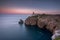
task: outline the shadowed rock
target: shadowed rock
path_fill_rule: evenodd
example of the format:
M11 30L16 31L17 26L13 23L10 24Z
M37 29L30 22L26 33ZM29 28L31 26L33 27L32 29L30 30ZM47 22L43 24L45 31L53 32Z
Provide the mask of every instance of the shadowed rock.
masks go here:
M49 21L46 28L53 33L54 33L54 32L56 29L56 22L52 21Z
M23 24L23 20L21 19L20 18L19 24Z

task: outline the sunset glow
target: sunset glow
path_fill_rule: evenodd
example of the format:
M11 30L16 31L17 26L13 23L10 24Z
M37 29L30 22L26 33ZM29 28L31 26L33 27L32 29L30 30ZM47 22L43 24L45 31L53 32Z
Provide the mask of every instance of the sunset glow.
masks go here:
M47 13L45 14L49 13L48 14L52 13L50 14L54 13L52 14L56 13L54 14L59 13L60 13L60 11L56 10L40 10L34 9L22 8L1 8L1 12L3 13L7 13L10 14L8 13L17 14L32 14L33 12L38 13L42 14L40 13Z
M28 9L18 8L2 8L2 13L18 13L23 14L21 13L27 14L28 13L32 13L34 11L32 9Z
M36 13L43 14L41 13L52 14L60 14L60 2L56 0L50 1L52 0L48 1L50 0L44 1L46 0L42 1L44 0L34 0L36 1L32 0L27 1L25 0L18 1L16 0L9 0L11 1L5 0L7 1L1 1L0 4L0 15L1 13L6 14L32 14L33 12Z

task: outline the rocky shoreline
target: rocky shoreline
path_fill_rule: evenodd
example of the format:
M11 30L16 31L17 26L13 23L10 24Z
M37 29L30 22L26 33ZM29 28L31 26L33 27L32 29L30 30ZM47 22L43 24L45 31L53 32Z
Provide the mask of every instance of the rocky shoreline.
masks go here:
M55 30L59 30L60 28L60 15L54 15L42 14L34 14L32 15L27 18L26 17L25 24L25 25L29 25L27 26L32 25L30 26L36 25L40 28L43 28L41 29L45 28L52 32L54 35L55 31Z

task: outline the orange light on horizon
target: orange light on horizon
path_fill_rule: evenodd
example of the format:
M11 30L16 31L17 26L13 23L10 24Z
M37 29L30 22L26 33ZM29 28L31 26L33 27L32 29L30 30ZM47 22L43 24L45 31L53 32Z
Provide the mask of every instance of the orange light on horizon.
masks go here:
M16 13L21 14L22 13L27 14L28 13L32 13L34 11L32 9L28 9L18 8L3 8L1 9L3 13Z
M43 14L41 13L52 14L58 14L59 13L60 15L60 11L56 10L44 10L46 11L42 10L33 9L23 8L0 8L2 13L6 13L11 14L9 13L14 14L32 14L33 12Z

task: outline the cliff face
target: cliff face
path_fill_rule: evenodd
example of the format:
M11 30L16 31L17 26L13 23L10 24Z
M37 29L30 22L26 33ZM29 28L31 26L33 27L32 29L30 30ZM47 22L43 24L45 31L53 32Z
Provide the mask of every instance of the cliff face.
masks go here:
M26 26L27 25L30 25L30 17L28 17L25 21Z
M60 28L60 17L59 19L60 16L52 15L48 15L40 14L42 15L38 14L40 15L36 14L38 15L31 16L26 19L25 22L26 25L36 25L40 28L45 28L52 32L53 34L55 30L59 28Z
M28 25L36 25L37 23L37 18L32 16L30 17L29 17L25 20L25 24Z

